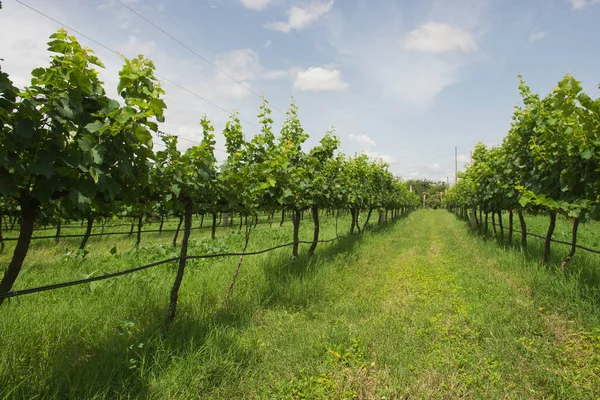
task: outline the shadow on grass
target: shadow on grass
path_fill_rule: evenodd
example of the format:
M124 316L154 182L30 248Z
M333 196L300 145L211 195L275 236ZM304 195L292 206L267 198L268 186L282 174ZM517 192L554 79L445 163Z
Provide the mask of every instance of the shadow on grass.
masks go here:
M172 396L190 394L186 387L178 388L178 384L188 385L202 397L208 397L227 381L241 380L260 359L260 347L240 341L240 334L254 324L257 308L264 307L304 308L324 294L316 289L313 298L302 297L300 292L290 294L290 287L323 269L328 263L340 257L344 258L337 266L342 268L351 261L359 241L366 235L387 233L402 218L397 218L382 226L371 226L365 231L328 244L320 243L314 256L310 259L305 255L309 245L302 246L302 256L294 262L281 251L258 266L265 276L266 284L259 288L262 301L246 302L246 295L234 296L227 309L213 298L206 301L200 300L200 306L191 308L188 303L180 304L176 318L168 333L164 334L162 329L167 307L167 299L160 296L148 303L130 305L130 314L139 316L139 320L121 321L112 332L96 335L92 343L77 335L63 336L50 351L53 356L45 362L44 371L35 378L24 376L22 367L1 377L2 381L20 385L9 395L18 398L35 398L42 392L46 398L148 398L157 395L151 384L157 379L167 380L165 390L172 390ZM86 321L82 320L77 324L85 331ZM176 377L177 381L169 382L170 377ZM36 384L27 384L31 378ZM33 359L27 363L36 363ZM158 394L166 397L167 393Z
M577 249L574 257L566 267L566 271L564 276L574 279L579 283L578 287L580 295L591 300L598 306L600 305L600 299L597 294L600 293L600 255L593 254L581 249ZM499 230L495 238L492 228L490 228L487 235L470 227L470 222L463 220L468 230L469 234L489 242L495 242L496 245L507 250L519 252L523 255L528 264L543 266L544 243L544 239L532 236L527 236L527 248L522 248L520 240L520 232L514 232L512 243L509 243L507 228L505 226L504 240L499 239ZM551 243L551 256L549 261L545 266L548 272L558 277L563 276L559 268L563 261L563 259L569 252L570 246L558 243Z
M151 386L152 380L175 370L182 393L189 393L188 383L202 397L210 396L210 392L218 388L224 380L239 379L257 358L259 348L240 344L237 334L252 322L253 316L242 306L233 305L226 311L219 307L207 310L201 315L188 314L182 306L176 321L165 335L162 329L162 322L165 317L166 305L156 305L153 309L145 312L145 321L124 321L119 324L112 335L105 335L104 339L88 345L78 335L63 339L53 352L59 355L48 362L47 373L39 384L29 386L26 381L10 395L16 398L34 398L40 395L40 386L45 386L44 398L150 398L155 394ZM168 387L176 396L178 389L175 384ZM11 377L13 382L20 380L27 377Z
M319 243L313 256L309 258L306 253L309 245L303 245L302 251L298 259L293 261L287 256L283 254L273 257L263 264L263 271L267 282L262 291L261 295L263 299L262 306L267 307L283 307L295 309L302 309L323 298L323 293L311 293L311 297L289 290L295 284L320 272L325 265L331 266L333 261L339 260L339 265L343 266L348 265L355 261L356 253L356 247L365 235L384 234L393 228L403 217L388 220L385 225L371 225L359 233L349 234L337 241L329 243Z

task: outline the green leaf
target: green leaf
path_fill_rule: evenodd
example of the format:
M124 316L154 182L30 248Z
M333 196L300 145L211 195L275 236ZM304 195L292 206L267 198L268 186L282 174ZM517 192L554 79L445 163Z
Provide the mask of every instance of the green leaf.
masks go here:
M65 30L61 29L49 36L49 38L54 39L63 40L67 38L67 33Z
M117 116L116 119L117 122L124 124L136 114L136 110L130 107L124 107Z
M91 139L89 137L85 136L81 138L80 138L78 142L79 147L82 151L86 152L92 149L93 143Z
M179 197L180 193L181 193L181 189L179 185L175 184L174 184L172 185L171 186L171 190L175 196L175 197Z
M530 202L530 201L527 197L523 196L521 196L519 200L519 205L520 203L521 207L526 207Z
M71 46L67 43L65 41L59 40L54 40L48 43L49 46L47 50L52 52L64 54L67 53Z
M100 59L96 56L92 54L91 54L89 55L88 56L88 60L91 64L96 65L102 68L105 68L105 66Z
M588 160L592 158L593 154L593 151L590 149L588 148L581 152L581 156L584 160Z
M47 160L44 162L38 162L40 163L30 165L29 169L29 173L36 175L40 175L50 179L55 173L55 168L53 163Z
M568 211L568 216L571 218L576 218L580 217L580 210L574 209L572 209Z
M85 127L86 130L91 133L94 133L106 127L108 125L104 122L100 121L95 121L95 122L87 124Z
M44 75L44 73L47 71L43 68L39 67L40 68L35 68L31 73L31 75L37 78L39 78Z
M152 136L147 130L143 129L137 129L135 132L135 136L137 140L141 143L145 145L151 145L152 141Z
M100 174L103 172L96 168L91 167L93 168L90 168L89 172L92 177L92 178L96 184L98 183Z
M90 149L89 153L92 158L93 162L97 164L101 164L103 160L103 158L98 150L99 149L93 148L91 149Z
M76 190L72 190L69 195L70 198L73 203L79 208L84 209L88 207L91 203L91 199L87 197L80 192Z

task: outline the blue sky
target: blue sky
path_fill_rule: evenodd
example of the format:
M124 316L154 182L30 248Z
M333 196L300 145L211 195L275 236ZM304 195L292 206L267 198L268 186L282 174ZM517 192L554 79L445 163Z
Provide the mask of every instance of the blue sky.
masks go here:
M345 153L365 152L388 162L393 172L405 178L418 177L453 181L454 145L459 147L459 168L468 162L468 154L478 140L491 145L500 143L509 128L514 105L518 104L517 73L521 72L534 91L546 93L568 72L573 73L592 97L600 96L600 23L600 0L380 0L120 0L171 35L166 35L115 0L21 0L27 4L130 58L141 53L154 60L159 75L187 89L183 90L164 80L168 110L163 130L187 139L180 142L182 149L200 140L199 118L206 113L220 132L229 115L221 109L240 111L248 138L257 131L256 117L262 93L279 110L285 111L293 95L300 108L301 122L311 137L306 147L314 145L329 128L335 127ZM47 37L61 26L13 0L4 0L0 16L0 56L3 68L19 86L27 84L31 69L48 63ZM107 66L100 74L113 97L121 62L114 54L77 34L81 42L95 50ZM273 114L278 128L286 117L276 109ZM223 150L225 141L219 133L216 145ZM220 108L201 100L199 96L209 100Z

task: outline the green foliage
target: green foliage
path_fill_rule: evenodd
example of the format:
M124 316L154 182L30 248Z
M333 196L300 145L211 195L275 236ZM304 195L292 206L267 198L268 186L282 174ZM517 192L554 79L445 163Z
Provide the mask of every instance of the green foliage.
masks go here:
M404 182L408 188L412 187L412 191L420 198L422 198L424 193L429 197L433 195L439 195L440 192L445 192L448 188L447 182L436 182L425 178L423 179L410 179Z
M203 142L182 153L178 150L176 138L162 135L167 149L153 153L152 134L159 132L158 123L164 121L165 104L161 97L164 93L155 77L153 63L142 56L124 60L117 89L125 105L108 98L93 66L104 67L90 49L84 48L63 29L50 36L49 50L56 53L49 67L34 69L31 86L22 91L14 87L5 72L0 73L0 113L1 133L0 162L1 195L5 210L14 202L34 200L46 219L77 219L89 213L108 215L125 211L133 216L144 215L155 209L163 215L170 209L178 214L184 202L192 202L198 211L234 211L249 215L259 209L272 210L282 207L304 209L314 204L324 207L342 208L351 207L389 208L408 207L417 204L399 184L394 184L386 165L374 163L364 155L354 159L338 154L339 140L331 130L321 139L320 144L306 154L301 147L308 137L299 120L297 106L292 102L279 136L273 134L271 112L266 99L260 109L261 132L246 142L238 114L232 115L224 130L228 155L226 162L218 168L214 155L214 132L206 116L201 122L204 132ZM119 211L115 210L114 203L118 202Z
M129 217L136 220L139 228L155 213L161 216L182 215L184 210L201 214L223 212L255 217L259 211L293 210L295 214L314 206L336 209L361 208L391 210L416 207L418 201L388 170L387 165L370 160L366 155L349 158L338 152L339 140L330 130L321 139L319 145L307 152L301 148L309 136L302 126L297 105L292 101L279 135L275 138L269 104L265 99L258 114L261 131L250 140L246 140L238 113L232 114L223 131L226 140L227 158L221 166L216 163L214 129L206 116L200 122L204 132L201 143L182 152L178 147L177 138L158 130L165 117L164 93L156 77L154 63L141 55L132 59L123 58L117 89L121 101L108 98L95 68L103 68L103 64L91 50L80 45L74 36L62 29L51 35L48 50L54 53L49 66L33 69L30 85L22 90L14 87L7 74L0 71L0 204L2 214L18 216L22 222L18 248L0 285L0 291L8 291L16 279L23 264L35 224L87 219L91 227L96 218ZM153 134L161 134L166 149L153 152Z
M200 144L189 148L182 154L177 148L177 138L172 136L162 136L166 149L156 153L156 163L155 172L157 181L163 189L161 199L167 207L181 212L187 204L206 204L211 202L216 173L216 160L214 154L215 139L213 133L214 129L206 118L203 118L200 123L204 130L204 135Z
M187 269L179 306L180 315L167 335L160 332L165 300L174 272L167 264L120 278L17 298L0 309L0 397L13 398L170 398L202 397L216 399L263 398L391 398L532 398L574 398L596 398L600 393L600 352L597 289L586 288L580 277L597 269L598 255L574 260L576 269L566 276L543 267L519 250L506 249L468 234L467 228L447 212L420 210L397 222L353 238L325 245L313 260L290 266L286 250L244 259L244 278L238 281L229 310L222 307L225 291L238 261L237 257L192 262ZM144 246L134 251L134 239L111 236L96 242L86 257L63 257L64 249L55 247L51 240L32 247L29 266L18 284L21 289L120 270L177 255L166 235L149 234ZM217 251L221 247L235 251L243 247L244 237L220 228L219 239L213 242L206 230L194 230L189 244L194 255ZM291 232L291 222L278 229L259 224L250 244L252 251L281 243ZM335 218L322 217L323 238L335 237ZM309 240L313 228L306 223L300 237ZM541 218L528 218L528 224L543 228ZM589 228L590 237L598 238L598 224ZM340 216L340 226L348 226L349 215ZM568 223L562 220L561 235L568 235ZM62 244L72 248L78 242L65 239ZM9 259L10 254L0 254L0 263ZM116 245L119 253L111 255L109 250Z
M501 147L488 149L481 144L477 145L473 154L474 162L461 177L461 181L451 190L445 202L450 207L467 207L477 206L487 211L496 210L524 208L534 211L555 211L574 218L595 218L599 215L600 195L600 100L592 100L583 91L580 83L570 75L566 75L552 92L543 98L532 92L522 79L519 88L524 104L516 108L511 128Z

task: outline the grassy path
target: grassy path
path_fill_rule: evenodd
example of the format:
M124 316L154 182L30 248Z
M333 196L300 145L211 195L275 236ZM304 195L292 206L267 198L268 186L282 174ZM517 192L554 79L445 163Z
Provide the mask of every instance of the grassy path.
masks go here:
M171 274L167 269L102 288L87 296L80 290L66 291L59 295L27 299L0 312L0 398L179 398L472 398L531 398L584 399L600 397L600 332L597 312L571 312L596 308L552 298L548 283L563 282L547 271L528 264L527 258L470 235L466 226L446 211L419 211L391 225L336 244L322 246L314 259L289 264L288 255L269 255L245 260L229 309L223 309L222 298L237 260L201 264L187 272L177 322L166 337L158 333ZM261 232L257 230L255 246L261 247ZM334 225L324 228L332 236Z
M390 304L385 308L392 317L387 319L402 333L397 339L387 338L395 351L383 351L382 364L409 366L393 372L405 391L396 393L411 396L498 398L507 396L511 398L590 398L599 396L600 387L598 342L577 332L577 328L556 314L550 314L535 304L531 288L520 282L519 277L503 272L502 263L507 262L505 254L491 251L492 243L485 243L467 234L466 228L446 212L422 211L411 220L417 227L405 239L414 245L389 272L388 285ZM381 335L390 328L385 325Z
M288 361L303 358L296 351L321 350L320 361L313 356L301 374L292 375L292 391L284 394L304 394L309 398L322 396L376 398L433 398L441 397L502 398L592 398L600 395L600 368L599 339L580 332L577 326L558 315L547 312L536 305L530 287L520 282L518 276L503 272L499 264L505 261L503 254L489 255L494 245L468 235L464 226L447 212L419 211L384 235L367 238L359 247L354 264L327 289L334 295L327 307L316 304L285 323L276 318L284 326L268 340L273 351L274 358L265 362L276 364L281 354L289 354L289 358L281 358L276 370L291 372ZM272 329L267 323L264 334Z

